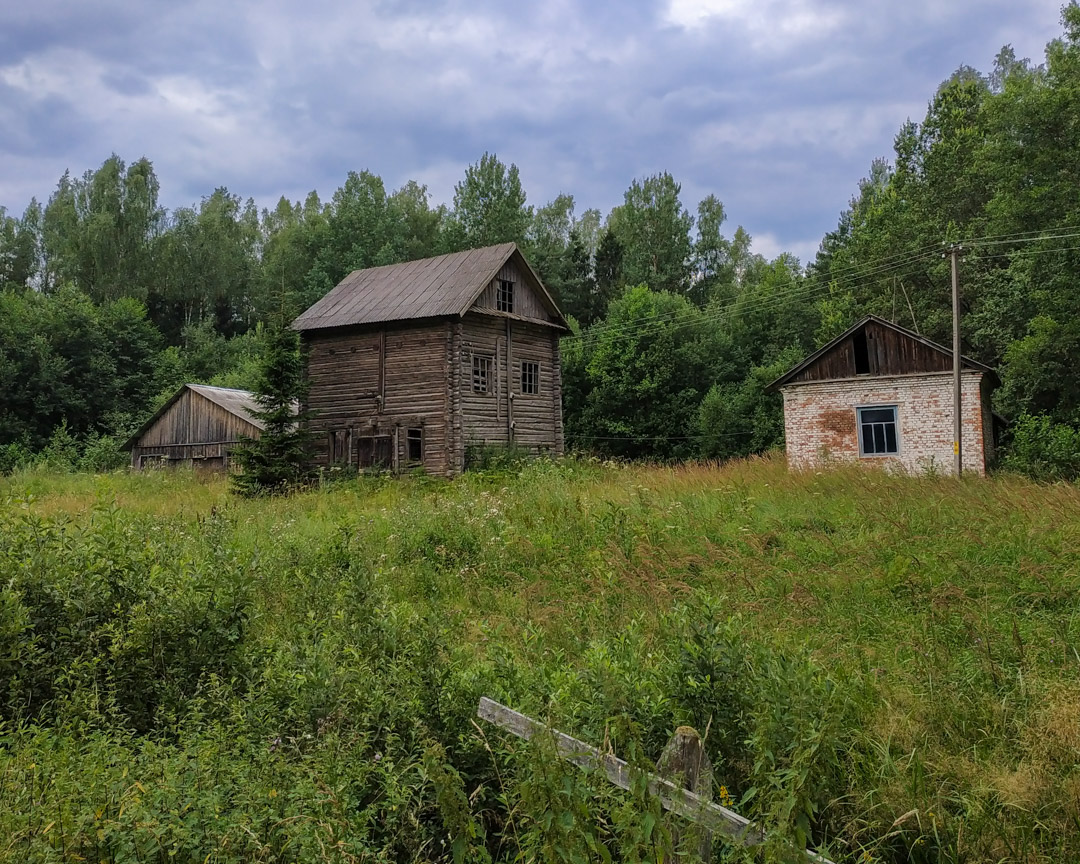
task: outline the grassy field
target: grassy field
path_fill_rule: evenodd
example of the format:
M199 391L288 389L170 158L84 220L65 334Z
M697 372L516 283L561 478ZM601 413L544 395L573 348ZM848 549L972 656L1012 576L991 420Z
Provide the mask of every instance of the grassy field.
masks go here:
M223 483L181 474L74 476L22 473L0 482L0 857L32 861L655 861L673 824L641 790L626 794L473 720L478 696L488 695L641 764L655 760L676 726L689 723L705 734L720 796L773 831L776 842L749 860L793 860L792 844L820 844L835 861L1078 861L1080 848L1080 488L1038 485L1013 477L912 479L850 469L790 476L779 459L715 466L627 467L571 462L443 482L364 478L282 500L238 501ZM739 853L719 846L716 860L742 860Z

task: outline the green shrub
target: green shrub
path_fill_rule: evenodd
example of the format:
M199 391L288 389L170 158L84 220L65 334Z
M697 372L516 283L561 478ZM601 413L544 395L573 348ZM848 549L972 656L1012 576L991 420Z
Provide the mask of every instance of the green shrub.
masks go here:
M514 444L472 444L465 447L465 468L470 471L498 473L518 470L531 460L536 458L536 454L525 447Z
M123 442L117 436L92 434L82 443L81 452L77 464L78 470L93 473L102 473L116 470L128 464L128 454L121 449Z
M1023 414L1010 425L1008 442L1005 447L1001 462L1002 467L1025 474L1039 481L1080 480L1080 429L1060 423L1053 422L1048 416Z
M27 515L0 519L0 584L6 585L0 604L0 631L4 632L5 661L0 662L0 716L13 720L57 720L63 718L97 722L110 714L138 732L159 728L165 716L176 716L211 674L230 678L243 673L241 654L250 602L243 573L217 555L185 560L169 553L176 534L157 532L157 542L147 540L144 525L127 521L115 510L101 509L93 524L79 530L59 520L46 520Z
M0 445L0 476L7 475L18 469L26 467L32 463L32 455L24 442L16 442Z

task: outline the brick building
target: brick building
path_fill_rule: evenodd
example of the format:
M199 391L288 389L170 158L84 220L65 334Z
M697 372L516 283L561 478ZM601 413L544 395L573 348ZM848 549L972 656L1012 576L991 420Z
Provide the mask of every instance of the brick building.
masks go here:
M810 468L831 460L872 462L914 473L954 471L952 351L882 318L868 316L773 382L769 388L783 393L787 455L790 468ZM994 370L978 362L962 356L962 446L963 470L983 474L993 456L995 419L990 407L990 393L1000 382Z

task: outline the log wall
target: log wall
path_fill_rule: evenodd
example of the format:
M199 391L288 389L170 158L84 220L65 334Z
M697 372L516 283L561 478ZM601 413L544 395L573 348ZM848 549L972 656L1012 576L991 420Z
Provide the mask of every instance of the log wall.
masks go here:
M392 469L403 472L419 466L431 474L452 476L464 470L466 448L471 446L516 444L536 451L563 453L559 330L542 323L530 323L493 312L470 312L465 318L380 329L354 327L335 332L305 334L309 392L306 406L315 413L311 423L317 464L331 468L331 433L345 454L342 462L357 466L366 437L391 436L393 443ZM473 357L478 355L492 359L488 393L473 391ZM521 364L524 360L539 364L539 394L521 392ZM423 454L419 465L408 460L407 429L423 428Z
M461 424L464 446L504 445L510 442L532 449L562 453L561 380L558 332L548 327L495 316L471 313L461 322L459 357ZM472 373L474 355L492 359L492 379L487 393L474 393ZM521 388L521 365L524 360L539 363L539 394L525 394Z
M413 326L379 329L357 327L326 333L305 334L308 382L307 407L316 414L310 422L317 464L330 468L329 433L344 431L348 444L347 463L356 465L360 438L390 435L393 442L393 468L402 472L420 467L433 474L447 474L450 469L447 451L448 357L451 328L446 322L418 323ZM407 429L420 427L423 431L422 457L418 463L408 459Z

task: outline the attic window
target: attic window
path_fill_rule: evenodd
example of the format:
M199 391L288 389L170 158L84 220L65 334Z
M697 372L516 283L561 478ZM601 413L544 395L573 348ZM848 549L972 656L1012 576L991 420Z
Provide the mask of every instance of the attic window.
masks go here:
M514 283L509 280L499 280L496 299L496 305L497 311L510 313L514 313L514 298L513 293Z
M865 328L854 333L852 338L854 354L855 374L870 374L869 352Z

